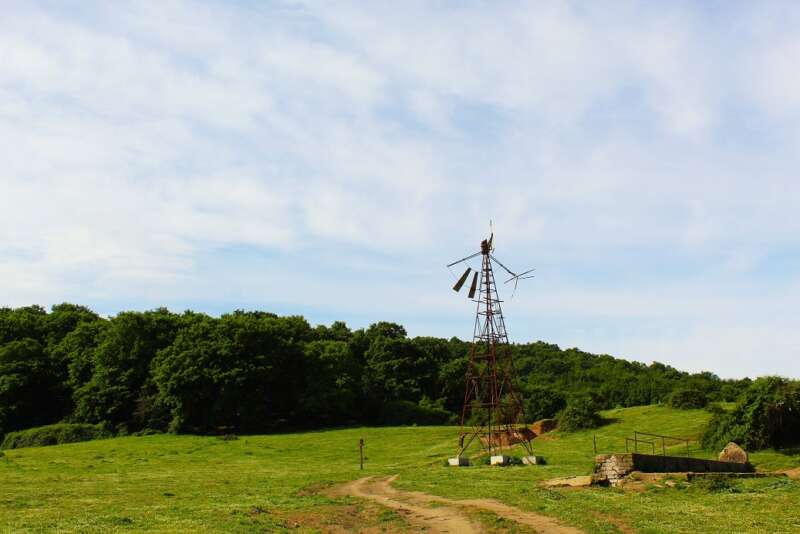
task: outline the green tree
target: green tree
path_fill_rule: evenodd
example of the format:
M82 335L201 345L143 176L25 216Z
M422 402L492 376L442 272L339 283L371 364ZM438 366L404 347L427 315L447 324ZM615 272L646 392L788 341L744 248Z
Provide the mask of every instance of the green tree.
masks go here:
M541 419L555 417L562 410L566 407L566 400L563 394L552 388L544 386L535 386L524 391L524 402L525 414L529 422L531 422Z
M183 432L213 432L224 426L245 432L272 430L292 424L302 392L304 374L303 347L311 336L311 329L302 318L292 317L284 318L239 312L218 319L206 318L193 324L179 334L173 344L160 352L153 364L153 379L163 403L171 412L171 430Z
M800 444L800 382L772 376L760 378L754 381L744 393L733 411L727 412L716 409L701 441L706 448L721 448L729 442L734 442L750 450L757 450L771 447L778 448Z
M63 395L63 386L60 382L54 365L45 352L40 342L29 338L8 342L0 347L0 435L10 431L56 422L62 415L60 401Z
M20 341L24 339L32 339L44 344L47 330L47 312L42 306L29 306L14 309L10 308L0 308L0 345L13 341Z
M77 388L74 393L76 407L75 418L82 422L94 423L107 422L116 426L126 425L132 421L137 402L150 373L150 364L157 352L172 343L180 327L180 317L162 308L157 310L145 312L124 312L109 320L107 327L101 332L99 342L92 356L92 375L89 381Z
M361 367L345 341L324 340L311 342L305 345L304 354L305 382L299 408L303 420L318 425L331 425L358 421L361 417L361 408L359 402L361 395Z

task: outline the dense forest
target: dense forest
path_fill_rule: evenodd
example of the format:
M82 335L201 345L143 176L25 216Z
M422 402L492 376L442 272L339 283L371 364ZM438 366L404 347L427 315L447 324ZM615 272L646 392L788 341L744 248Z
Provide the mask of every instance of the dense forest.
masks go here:
M350 330L344 322L312 327L303 317L239 311L216 317L190 311L177 314L164 309L142 312L124 312L107 319L80 305L60 304L48 311L38 306L0 309L0 437L11 431L63 421L98 424L115 435L153 430L194 433L254 433L360 424L429 424L454 422L462 402L469 343L455 338L409 337L401 325L379 321L365 329ZM701 397L705 400L734 400L750 380L722 380L712 373L689 374L660 363L644 364L536 342L512 345L528 420L554 416L573 397L590 398L597 408L651 404L672 398Z

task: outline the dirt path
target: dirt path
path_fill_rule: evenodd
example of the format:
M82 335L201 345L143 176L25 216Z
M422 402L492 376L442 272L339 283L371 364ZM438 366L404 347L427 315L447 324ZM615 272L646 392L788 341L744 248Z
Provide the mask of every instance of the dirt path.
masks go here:
M360 479L340 486L334 490L334 494L351 496L368 499L396 510L404 515L409 522L425 528L434 533L481 533L481 526L469 520L463 508L476 508L492 512L501 517L532 527L536 532L558 534L579 534L583 532L579 529L561 524L553 518L535 513L521 510L490 499L454 500L419 492L402 491L390 486L395 477L376 479L369 477ZM432 502L440 506L431 507Z
M431 508L427 506L415 504L398 497L398 493L389 486L390 479L377 480L367 477L340 486L332 493L338 495L346 495L368 499L395 510L402 514L406 520L433 533L463 533L468 534L479 533L480 529L458 510L447 507Z

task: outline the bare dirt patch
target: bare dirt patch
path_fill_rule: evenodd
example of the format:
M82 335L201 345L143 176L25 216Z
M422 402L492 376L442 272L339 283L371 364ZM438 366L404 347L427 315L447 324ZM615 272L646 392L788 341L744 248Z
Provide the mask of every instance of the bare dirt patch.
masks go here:
M800 479L800 467L783 471L784 474L789 478L795 480Z
M301 528L324 532L328 534L344 534L348 533L373 534L388 532L397 533L418 532L398 514L370 502L356 505L326 505L318 506L311 510L296 511L283 516L286 528Z
M479 533L483 529L469 518L464 509L478 509L491 512L502 518L531 527L536 531L557 534L579 534L581 530L565 525L550 517L512 507L491 499L454 500L420 492L400 491L390 485L397 476L382 479L364 478L348 483L333 489L329 494L336 496L345 495L367 499L401 512L407 521L435 533ZM439 505L431 507L431 503Z
M332 483L326 482L319 482L304 487L296 493L296 496L303 497L317 495L324 492L327 489L331 487Z
M588 475L589 476L576 476L546 480L541 483L542 486L551 488L556 487L571 487L575 488L580 487L588 487L592 485L592 476Z

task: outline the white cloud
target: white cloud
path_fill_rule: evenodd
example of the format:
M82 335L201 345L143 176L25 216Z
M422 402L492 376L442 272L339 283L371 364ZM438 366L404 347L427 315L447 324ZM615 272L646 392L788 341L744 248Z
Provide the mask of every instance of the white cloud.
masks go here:
M583 7L563 2L502 8L479 4L458 6L292 3L233 6L220 3L144 2L71 11L16 5L0 23L0 267L8 304L67 299L109 302L229 302L230 295L329 310L333 298L346 314L404 318L435 334L438 313L446 323L463 313L456 303L437 303L440 280L432 269L475 245L493 217L502 258L542 266L530 308L511 307L524 318L551 313L559 320L549 331L521 330L528 337L574 340L591 349L654 354L667 361L716 366L728 355L753 350L774 327L772 354L792 354L796 344L787 322L769 325L789 275L761 272L774 255L793 255L800 222L794 214L800 195L796 180L797 80L791 65L799 45L790 30L795 15L730 10L722 16L691 7L624 3ZM606 272L636 273L636 281L624 292L621 279L593 279L593 265ZM260 264L239 263L231 250L252 248L264 257ZM652 333L664 321L681 326L672 338ZM632 330L628 341L618 339L611 324ZM318 258L319 262L280 263L296 255ZM651 276L652 253L665 263ZM331 290L326 273L337 272L337 286ZM730 315L737 306L756 311ZM293 284L277 283L290 272ZM701 290L711 276L713 292Z

